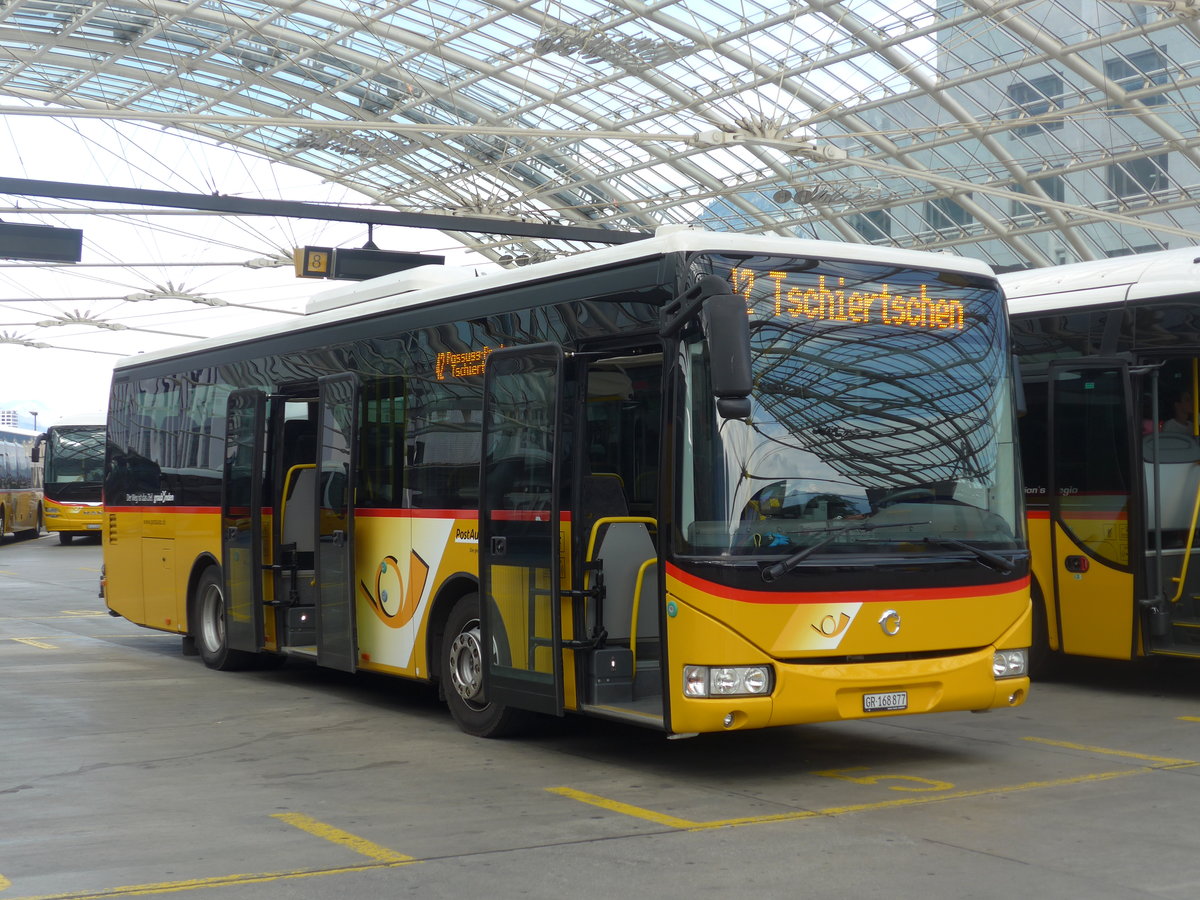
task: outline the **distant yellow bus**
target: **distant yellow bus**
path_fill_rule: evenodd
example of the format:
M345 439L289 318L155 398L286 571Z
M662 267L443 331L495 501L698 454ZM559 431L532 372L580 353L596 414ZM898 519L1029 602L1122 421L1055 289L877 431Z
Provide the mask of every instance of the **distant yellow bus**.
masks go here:
M57 534L61 544L68 544L76 537L92 535L99 539L103 522L103 512L101 499L105 445L105 422L103 413L71 415L61 418L38 437L34 460L40 460L43 469L44 517L46 531Z
M1199 246L1003 275L1028 405L1020 430L1034 577L1036 662L1053 662L1055 653L1114 659L1168 656L1200 658L1200 443L1196 436L1200 331L1200 250Z
M510 733L534 714L577 713L636 723L676 736L789 724L1017 706L1026 698L1030 611L1006 314L995 277L981 264L940 254L732 234L681 232L473 279L423 269L336 290L311 302L308 315L287 325L123 360L114 372L105 477L105 597L110 610L136 623L181 635L209 667L228 670L296 656L344 671L363 670L436 683L461 728L481 737Z
M0 541L10 532L23 536L36 536L41 533L43 519L41 467L35 463L33 449L37 435L34 431L0 426Z

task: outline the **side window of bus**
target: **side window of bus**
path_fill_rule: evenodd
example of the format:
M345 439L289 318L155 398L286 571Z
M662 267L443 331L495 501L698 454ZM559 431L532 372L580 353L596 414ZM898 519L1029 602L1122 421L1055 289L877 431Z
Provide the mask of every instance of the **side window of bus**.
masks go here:
M1048 431L1047 384L1045 380L1035 381L1027 379L1024 384L1027 408L1027 414L1018 419L1018 423L1022 470L1027 502L1037 506L1048 503Z
M397 506L403 475L403 444L405 424L405 409L404 380L398 376L387 376L365 382L362 388L360 417L357 504L365 507L384 508Z
M479 496L480 433L482 418L482 376L469 380L464 379L453 382L424 383L411 394L404 447L404 505L411 508L456 510L478 508Z

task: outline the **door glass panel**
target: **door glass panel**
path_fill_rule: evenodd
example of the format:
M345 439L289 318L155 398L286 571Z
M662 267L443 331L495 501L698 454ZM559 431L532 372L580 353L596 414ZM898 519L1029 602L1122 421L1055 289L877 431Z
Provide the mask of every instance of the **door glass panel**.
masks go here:
M490 700L553 713L561 712L561 645L559 587L560 520L557 485L557 450L559 429L561 350L545 345L493 352L489 358L486 378L483 441L484 457L481 514L483 562L483 641L493 649L484 663Z
M320 388L317 526L317 575L319 598L316 612L318 664L353 672L356 666L354 603L353 515L355 444L358 381L356 376L348 374L320 379Z
M1061 524L1077 542L1103 561L1125 568L1129 563L1130 460L1129 443L1130 419L1125 369L1115 366L1107 368L1085 369L1053 368L1053 443L1054 501Z
M230 649L252 651L261 650L262 622L262 487L265 462L264 449L265 395L258 391L237 391L229 395L227 410L225 454L223 478L222 541L226 610L226 638Z

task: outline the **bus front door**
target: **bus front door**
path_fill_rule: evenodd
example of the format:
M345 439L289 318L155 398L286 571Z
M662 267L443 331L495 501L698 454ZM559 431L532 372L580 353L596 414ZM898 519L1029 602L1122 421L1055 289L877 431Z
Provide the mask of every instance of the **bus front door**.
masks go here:
M222 499L222 552L225 599L224 610L224 626L226 645L234 651L258 652L263 646L264 617L263 612L263 488L266 460L265 446L267 399L262 390L236 390L228 396Z
M1131 380L1128 365L1120 359L1050 365L1049 401L1050 405L1049 478L1056 615L1061 647L1066 653L1125 660L1135 654L1135 623L1138 617L1132 547L1141 547L1141 514L1136 501L1140 496L1133 467L1133 425Z
M481 644L492 651L483 655L484 682L490 702L557 715L563 713L561 514L560 510L563 354L557 345L539 344L496 350L488 356L484 382L480 519Z
M315 613L318 664L349 672L355 671L357 659L354 576L354 496L358 395L358 377L351 373L322 377L319 384L317 483L315 577L318 593Z

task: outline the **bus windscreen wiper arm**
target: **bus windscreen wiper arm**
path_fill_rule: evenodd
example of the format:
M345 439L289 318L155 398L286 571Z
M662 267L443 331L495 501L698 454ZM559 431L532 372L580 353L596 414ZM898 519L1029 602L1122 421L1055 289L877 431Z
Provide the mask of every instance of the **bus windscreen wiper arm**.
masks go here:
M924 542L936 545L965 550L977 557L982 563L989 565L1004 574L1012 572L1015 564L1009 559L976 546L951 538L935 538L925 537Z
M769 583L794 569L800 562L829 544L838 536L844 532L852 530L870 531L881 528L907 527L930 524L926 521L887 523L851 522L831 531L823 538L780 561L764 567L761 571L761 576L764 581Z

